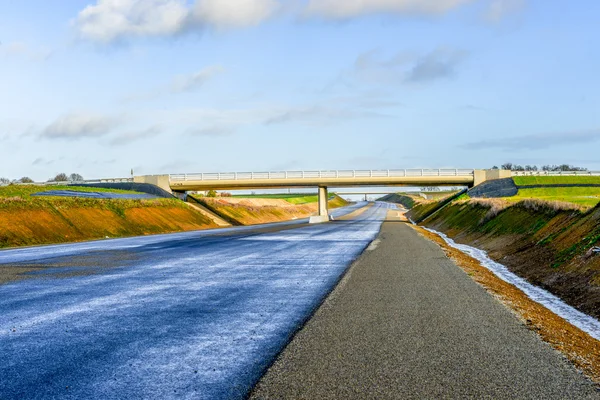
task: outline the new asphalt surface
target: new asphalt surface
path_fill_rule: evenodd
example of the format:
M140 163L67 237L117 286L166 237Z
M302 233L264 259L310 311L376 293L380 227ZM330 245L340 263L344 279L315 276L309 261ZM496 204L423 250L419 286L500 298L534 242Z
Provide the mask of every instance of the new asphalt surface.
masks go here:
M353 213L351 218L321 225L307 225L304 220L293 223L182 233L0 251L0 275L10 269L25 270L23 279L0 285L0 399L167 399L171 398L228 399L245 398L279 353L280 355L251 395L260 398L599 398L594 386L444 256L440 249L400 222L383 224L389 205L378 203L361 213ZM361 205L333 212L336 216L358 210Z
M353 265L337 287L309 321L295 336L252 392L252 399L418 399L448 398L525 399L600 399L600 393L593 384L533 332L529 330L508 310L448 259L437 245L420 236L409 226L400 222L385 222L379 236Z
M4 273L21 279L0 285L0 399L167 399L171 398L222 399L244 398L274 358L335 285L351 263L377 235L389 205L377 204L353 218L320 225L307 225L305 220L289 223L110 240L0 251L0 278ZM336 216L357 210L360 205L332 212Z

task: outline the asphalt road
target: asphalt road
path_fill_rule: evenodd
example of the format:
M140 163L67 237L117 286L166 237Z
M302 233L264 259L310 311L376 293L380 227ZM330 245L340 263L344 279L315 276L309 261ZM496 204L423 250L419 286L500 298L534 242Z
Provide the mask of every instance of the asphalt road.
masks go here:
M153 399L184 398L217 399L244 398L277 354L335 285L351 263L377 235L386 213L386 205L378 204L350 220L310 226L299 220L294 224L272 224L267 226L235 228L0 251L0 275L15 277L14 271L24 272L26 279L0 284L0 399ZM353 210L357 207L332 212L336 215Z
M299 331L251 393L253 399L429 399L435 398L544 399L559 399L600 398L597 388L581 374L558 353L527 328L509 311L449 260L437 245L421 237L409 226L400 222L385 222L378 238L353 265L337 287L303 328Z

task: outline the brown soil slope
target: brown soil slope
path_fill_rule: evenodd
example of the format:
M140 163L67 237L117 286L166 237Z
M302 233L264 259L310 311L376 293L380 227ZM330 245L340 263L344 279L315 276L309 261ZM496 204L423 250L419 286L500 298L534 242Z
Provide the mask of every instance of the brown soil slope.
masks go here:
M445 233L460 243L466 243L487 251L492 258L505 265L512 271L534 284L542 287L557 295L573 306L595 317L600 317L600 255L595 255L590 252L591 247L600 245L600 205L586 212L543 201L525 201L514 204L509 204L498 200L490 201L455 201L424 221L424 225Z
M304 218L315 214L317 210L317 203L296 204L292 204L282 199L242 198L236 198L222 197L224 198L193 197L200 203L210 210L221 216L233 225L248 225L277 222L296 219ZM347 204L344 200L337 196L329 201L329 207L334 208L342 206Z
M217 227L211 220L184 204L176 200L112 200L57 198L23 200L17 197L0 199L0 247L7 247L70 242L104 238L184 231Z

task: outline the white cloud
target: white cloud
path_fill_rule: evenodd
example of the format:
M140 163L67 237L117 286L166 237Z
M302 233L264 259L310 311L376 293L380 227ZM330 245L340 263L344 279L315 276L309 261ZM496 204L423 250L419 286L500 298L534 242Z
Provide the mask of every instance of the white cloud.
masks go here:
M440 47L424 54L404 52L398 53L389 58L384 58L378 51L369 51L358 56L354 64L353 76L364 81L377 84L410 83L425 83L454 77L460 64L467 58L468 53L463 50L447 47Z
M216 75L224 71L223 67L216 65L207 67L195 73L188 75L180 75L174 78L171 87L171 91L176 93L195 90L200 87L206 82L212 78Z
M131 37L149 37L174 36L186 31L210 28L216 29L237 28L256 25L272 16L280 4L277 0L197 0L192 4L184 0L97 0L96 4L88 6L80 12L74 22L80 34L84 38L99 42L108 43Z
M60 138L65 139L78 139L88 137L99 137L107 134L118 125L118 120L114 118L97 115L83 114L71 114L63 116L47 126L40 135L45 138L54 139Z
M313 125L325 125L334 122L347 121L351 119L372 118L376 118L387 117L384 115L373 111L356 108L341 108L316 105L305 107L292 108L278 112L264 121L264 125L270 125L294 122Z
M271 17L279 7L279 2L275 0L201 0L196 2L192 14L194 20L218 28L238 28L257 25Z
M139 140L146 139L157 136L164 130L159 126L155 126L139 131L132 131L121 134L115 137L110 141L110 145L114 146L125 145Z
M497 22L499 21L508 15L521 11L526 5L526 0L492 0L485 14L485 18L493 22Z
M199 128L192 128L188 129L187 134L194 136L217 137L227 136L231 135L236 132L234 126L229 126L221 125L223 126L215 125L212 126L205 127Z
M6 44L2 43L1 48L2 53L8 55L23 55L27 53L28 51L28 46L23 42L11 42Z
M26 43L21 41L15 41L7 43L0 43L0 56L18 57L22 57L34 61L43 61L51 57L53 51L49 49L45 48L34 48Z
M88 6L80 12L75 21L81 35L86 38L101 42L111 42L124 37L139 36L165 36L177 34L184 28L190 11L183 0L98 0L97 4Z
M408 73L406 79L409 82L426 82L451 77L456 74L456 66L465 58L466 53L460 50L439 48L417 60Z
M286 0L96 0L95 4L87 6L76 17L74 24L83 38L104 43L109 43L134 37L170 37L186 32L210 29L222 30L256 26L278 14L306 15L334 19L347 19L380 13L437 15L445 13L462 5L477 0L308 0L303 2ZM498 14L512 3L516 3L524 0L494 0L491 13Z
M383 13L408 13L431 14L441 14L459 6L474 1L472 0L309 0L306 12L310 15L314 15L334 19L347 19L368 14Z

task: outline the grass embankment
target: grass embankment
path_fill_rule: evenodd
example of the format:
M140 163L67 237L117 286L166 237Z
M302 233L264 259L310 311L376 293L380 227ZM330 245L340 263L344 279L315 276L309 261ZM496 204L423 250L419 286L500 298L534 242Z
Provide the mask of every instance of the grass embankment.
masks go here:
M540 185L563 184L600 184L600 176L514 176L513 180L517 186L530 185Z
M48 190L73 190L73 187L20 185L12 185L0 188L0 247L7 247L81 241L109 237L119 237L182 231L217 227L212 221L180 201L174 199L128 200L96 199L61 197L31 197L30 194ZM80 188L85 191L131 193L135 192L89 188Z
M445 204L451 197L456 195L456 192L448 192L441 196L440 196L435 199L425 199L421 198L411 207L406 215L409 219L415 222L419 222Z
M318 202L318 194L292 193L286 194L265 194L243 195L233 195L232 198L259 199L282 199L292 204L303 204L314 203ZM329 201L336 199L342 199L337 194L329 193Z
M82 192L105 192L127 194L140 194L139 192L124 190L77 186L55 185L42 186L34 185L9 185L0 187L0 198L20 197L24 200L34 200L30 195L36 193L49 191L62 190Z
M600 202L600 176L517 176L512 179L519 188L518 195L506 199L510 201L520 201L524 199L539 199L551 201L559 201L568 202L586 207L593 207ZM557 187L556 185L582 185L578 187L574 186ZM525 188L521 186L539 186L534 188ZM587 187L583 185L599 185L595 187Z
M242 197L238 196L234 197L212 198L191 196L198 202L211 211L217 214L233 225L248 225L283 221L304 218L314 214L317 210L317 196L300 196L296 195L292 196L283 194L285 195L273 195ZM345 200L334 194L328 202L329 208L337 208L348 204ZM300 199L310 198L314 197L314 202L300 202Z
M381 201L390 202L403 205L405 208L410 209L414 207L419 201L419 196L408 194L392 193L394 194L389 194L379 199ZM424 198L420 198L421 200Z
M573 306L597 318L600 317L600 255L592 255L589 251L591 247L600 245L600 205L586 211L577 205L539 200L527 200L515 203L498 199L488 200L474 199L455 201L427 219L424 225L445 233L460 243L466 243L488 251L490 257L507 266L510 270L534 284L544 288L555 294Z

